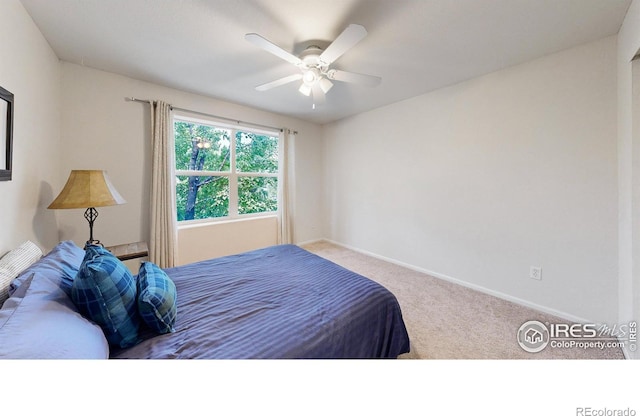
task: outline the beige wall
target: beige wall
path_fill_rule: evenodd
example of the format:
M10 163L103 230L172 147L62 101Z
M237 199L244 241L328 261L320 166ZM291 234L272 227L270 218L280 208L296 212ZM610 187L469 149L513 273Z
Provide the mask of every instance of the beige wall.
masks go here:
M278 244L277 237L277 216L264 217L238 220L215 223L199 224L182 227L178 234L178 265L189 263L266 247Z
M45 209L53 198L55 190L60 187L59 175L60 135L60 63L32 20L18 0L1 0L0 8L0 85L15 95L13 170L13 181L0 183L0 255L30 239L46 251L59 242L54 212Z
M148 239L149 184L150 178L149 111L148 104L126 101L125 96L143 99L160 99L179 107L225 117L278 127L285 127L299 131L294 144L294 160L295 182L292 187L294 206L294 241L303 241L321 238L322 222L321 206L316 199L316 190L321 188L320 162L321 144L321 128L314 124L196 95L69 63L63 63L62 130L62 147L60 181L64 180L71 169L107 169L114 185L127 201L125 205L101 208L94 230L95 237L108 245ZM181 233L180 262L189 257L186 252L197 250L213 241L229 241L237 238L236 231L231 227L207 227L196 233ZM82 244L88 237L88 228L81 211L58 212L62 237ZM273 241L273 235L253 236L260 241ZM207 252L212 256L228 254L227 250ZM248 247L255 243L249 240L244 246Z
M331 220L326 234L331 239L527 305L575 319L617 323L617 162L616 139L616 37L610 37L350 118L325 127L325 177L327 212ZM529 279L530 266L542 266L542 281Z

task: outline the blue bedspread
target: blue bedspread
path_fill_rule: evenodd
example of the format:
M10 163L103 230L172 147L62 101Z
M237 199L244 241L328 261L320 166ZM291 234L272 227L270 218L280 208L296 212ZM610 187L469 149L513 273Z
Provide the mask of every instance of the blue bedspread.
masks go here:
M111 358L201 358L205 359L298 358L394 358L409 351L409 340L399 305L394 295L381 285L294 245L280 245L236 255L194 263L165 270L177 287L178 310L175 333L155 336L148 331L142 333L144 341L130 348L111 351Z

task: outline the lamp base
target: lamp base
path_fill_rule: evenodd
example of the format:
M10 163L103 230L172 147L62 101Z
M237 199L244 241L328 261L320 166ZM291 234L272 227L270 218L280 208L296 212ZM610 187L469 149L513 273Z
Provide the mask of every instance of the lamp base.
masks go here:
M91 208L87 208L84 214L85 219L89 222L90 234L89 240L85 243L85 248L90 245L99 245L104 247L99 240L94 240L93 235L93 227L95 219L98 217L98 211L93 207L89 207Z
M98 245L104 247L104 245L98 240L87 240L84 247L85 249L89 246L94 245Z

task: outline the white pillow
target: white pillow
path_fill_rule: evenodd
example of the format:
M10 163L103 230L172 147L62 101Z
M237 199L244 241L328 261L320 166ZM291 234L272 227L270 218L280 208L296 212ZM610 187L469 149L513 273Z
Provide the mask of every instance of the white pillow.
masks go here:
M11 281L26 269L42 257L43 253L37 245L30 241L27 241L15 249L10 251L0 259L0 307L8 297L8 292Z

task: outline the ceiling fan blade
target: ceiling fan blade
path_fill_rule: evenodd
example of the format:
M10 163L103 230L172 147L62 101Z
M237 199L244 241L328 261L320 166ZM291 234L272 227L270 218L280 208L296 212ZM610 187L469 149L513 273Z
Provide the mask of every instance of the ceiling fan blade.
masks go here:
M245 35L245 39L256 46L295 65L299 65L302 64L302 60L281 48L263 37L255 33L249 33Z
M362 74L338 70L331 70L327 75L328 78L334 80L339 81L359 84L373 87L379 85L381 82L381 78L376 76Z
M255 89L259 91L265 91L275 87L277 87L294 81L302 79L302 73L296 74L285 77L268 83L257 86Z
M350 24L325 50L320 56L319 59L324 63L328 65L332 63L366 36L367 32L363 26L355 24Z

